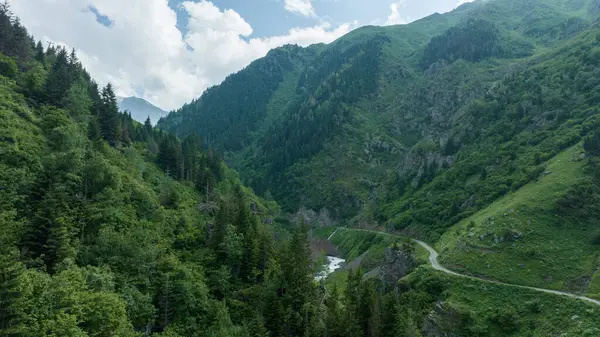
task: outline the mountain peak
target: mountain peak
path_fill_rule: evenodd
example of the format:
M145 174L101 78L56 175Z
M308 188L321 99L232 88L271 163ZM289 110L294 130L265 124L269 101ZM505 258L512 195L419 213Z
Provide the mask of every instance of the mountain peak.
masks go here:
M135 120L143 123L149 116L153 126L157 123L160 118L167 115L167 112L159 108L147 101L138 97L133 96L129 97L119 97L118 100L119 105L119 109L123 111L129 111Z

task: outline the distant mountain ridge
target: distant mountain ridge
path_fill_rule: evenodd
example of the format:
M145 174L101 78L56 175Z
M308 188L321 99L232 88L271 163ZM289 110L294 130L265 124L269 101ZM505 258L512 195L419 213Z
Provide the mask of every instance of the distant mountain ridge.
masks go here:
M168 113L145 100L141 98L135 97L118 97L119 109L122 111L129 111L131 114L133 119L139 122L143 123L149 116L153 125L156 125L159 119L167 115Z

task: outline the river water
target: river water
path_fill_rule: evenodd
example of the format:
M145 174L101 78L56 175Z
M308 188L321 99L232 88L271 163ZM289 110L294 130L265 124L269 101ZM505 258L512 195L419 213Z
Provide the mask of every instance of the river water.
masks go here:
M345 261L345 259L340 258L331 256L327 256L327 261L326 268L315 277L317 281L325 279L325 278L336 270L342 267L342 265Z

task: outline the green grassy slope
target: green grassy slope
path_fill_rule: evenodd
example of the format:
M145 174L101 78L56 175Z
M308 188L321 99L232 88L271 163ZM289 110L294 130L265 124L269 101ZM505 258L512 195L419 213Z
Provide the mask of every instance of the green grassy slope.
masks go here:
M385 249L397 244L409 243L414 249L414 254L418 264L425 264L428 260L428 252L422 247L411 242L408 237L404 237L380 232L340 227L323 227L312 229L312 237L320 239L327 239L335 232L329 241L337 247L340 257L345 258L348 264L361 257L360 267L366 272L380 265L383 258L383 253Z
M586 161L580 144L561 153L549 161L540 177L517 191L501 198L489 206L457 224L445 233L436 245L441 255L441 262L450 268L511 283L578 292L586 292L590 278L597 269L600 253L598 246L593 244L591 239L600 229L600 225L594 214L583 214L576 216L560 212L559 205L578 184L591 183L584 171Z
M379 265L383 258L383 251L389 247L396 243L408 243L415 247L415 256L420 264L427 262L428 254L425 249L410 242L408 238L384 233L355 229L339 228L335 235L331 238L331 242L340 250L341 256L350 262L364 254L361 264L361 267L367 271Z
M454 333L461 336L515 337L536 336L597 336L600 332L600 321L596 313L598 309L596 305L582 301L509 286L488 283L484 281L454 277L434 271L426 267L420 267L403 281L418 289L441 288L442 292L438 303L442 303L427 319L440 323L442 329L450 329ZM448 322L452 322L449 328Z

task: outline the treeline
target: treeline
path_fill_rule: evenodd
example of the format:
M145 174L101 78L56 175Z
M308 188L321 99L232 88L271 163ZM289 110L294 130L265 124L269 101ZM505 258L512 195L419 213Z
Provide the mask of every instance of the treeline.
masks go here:
M501 32L493 23L482 19L470 18L457 26L452 27L442 34L431 39L424 51L420 64L421 68L427 68L434 63L442 60L451 63L459 59L474 62L478 62L493 57L521 57L530 56L533 52L533 45L525 41L517 40L506 37Z

